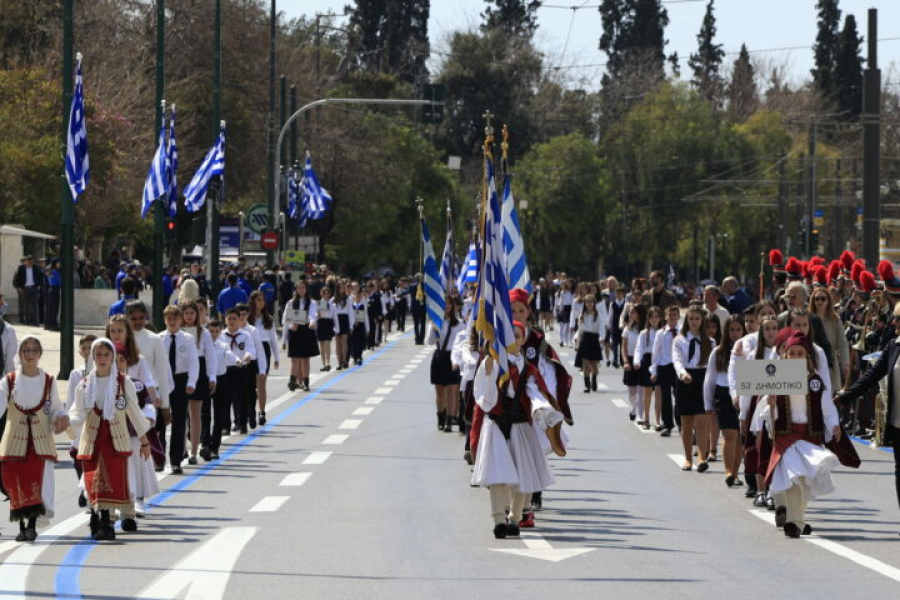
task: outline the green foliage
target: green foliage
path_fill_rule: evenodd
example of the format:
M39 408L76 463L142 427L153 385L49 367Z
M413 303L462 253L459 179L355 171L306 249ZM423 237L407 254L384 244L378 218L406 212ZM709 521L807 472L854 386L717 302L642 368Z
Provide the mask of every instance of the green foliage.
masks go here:
M831 98L836 90L834 78L834 70L837 56L839 52L839 32L841 11L838 6L838 0L819 0L816 6L818 13L818 31L814 48L815 68L811 71L816 89L827 98Z
M514 172L513 191L517 201L527 201L527 209L520 211L520 222L532 274L541 273L550 268L559 268L584 273L593 273L599 260L611 253L613 249L609 228L615 226L610 213L612 202L607 171L602 160L597 156L594 144L580 133L570 133L537 145L519 161Z
M745 44L742 44L739 54L733 65L731 82L728 86L728 109L740 118L747 118L757 110L758 104L758 91L755 79L755 69L750 60L749 53Z
M499 29L510 36L519 36L531 38L538 27L536 10L543 4L540 0L483 0L488 4L494 6L488 6L483 14L484 21L481 31L488 32L495 29Z
M724 51L721 44L716 44L714 40L716 33L716 21L714 13L714 0L709 0L701 29L697 36L698 44L698 50L690 56L689 65L693 73L692 83L696 86L701 96L711 101L717 98L722 90L722 82L719 72L724 55Z
M861 54L862 50L862 39L857 30L856 18L851 14L847 14L844 25L840 35L838 53L836 57L834 69L834 82L836 89L836 102L842 118L847 121L855 121L859 116L862 109L863 82L862 77L863 58Z

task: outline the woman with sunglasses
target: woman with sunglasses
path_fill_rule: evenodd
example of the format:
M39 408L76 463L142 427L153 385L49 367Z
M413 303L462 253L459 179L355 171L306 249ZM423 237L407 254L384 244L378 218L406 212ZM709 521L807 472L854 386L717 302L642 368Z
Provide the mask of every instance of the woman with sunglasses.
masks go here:
M808 308L809 312L817 316L821 322L833 353L830 370L832 389L837 390L842 388L842 384L848 381L850 373L849 360L849 346L843 324L835 311L827 288L817 287L813 291Z

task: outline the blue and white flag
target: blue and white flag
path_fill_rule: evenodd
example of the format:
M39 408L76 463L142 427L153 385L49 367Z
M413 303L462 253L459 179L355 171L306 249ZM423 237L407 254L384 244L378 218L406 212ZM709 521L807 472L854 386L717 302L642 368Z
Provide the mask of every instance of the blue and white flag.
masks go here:
M169 173L168 174L168 187L167 191L168 213L171 218L175 217L177 213L177 208L178 188L177 181L178 153L176 139L176 113L175 106L173 103L171 112L168 144L167 149Z
M520 288L532 292L532 284L526 258L523 239L511 188L511 183L509 175L505 175L502 208L503 242L506 259L507 282L510 289Z
M480 274L478 298L478 314L475 326L485 341L489 342L489 350L500 370L498 380L504 382L508 372L508 353L512 351L515 340L506 271L501 208L497 195L495 175L492 161L489 157L486 161L486 168L488 175L488 200L484 217L483 238L483 266Z
M309 218L313 220L317 220L322 218L327 210L331 207L333 201L331 196L320 184L312 165L310 153L306 152L306 157L304 175L302 186L302 194L307 207Z
M470 245L466 259L460 271L457 280L457 288L461 296L464 295L465 288L468 283L478 283L479 257L478 247L473 241Z
M216 175L224 177L225 161L225 129L224 125L220 128L220 133L214 145L207 154L188 186L184 191L186 209L191 213L199 211L203 207L211 178Z
M300 181L290 176L288 186L288 215L290 219L299 220L299 227L305 227L308 220L308 211L301 194L301 186Z
M153 202L165 194L168 188L168 157L166 145L166 127L164 119L159 134L159 140L156 152L150 167L143 191L141 210L141 215L144 219L152 206Z
M448 221L448 228L446 240L440 268L440 275L441 283L445 291L453 289L456 285L457 273L457 260L455 254L455 248L453 236L452 224Z
M423 284L425 297L425 306L427 316L439 333L442 327L446 301L445 291L442 285L428 228L424 218L421 219L424 260Z
M89 181L89 161L85 111L84 106L83 79L82 75L81 62L82 54L77 54L75 85L70 111L65 164L66 177L73 197L73 202L77 203L78 196L84 192Z

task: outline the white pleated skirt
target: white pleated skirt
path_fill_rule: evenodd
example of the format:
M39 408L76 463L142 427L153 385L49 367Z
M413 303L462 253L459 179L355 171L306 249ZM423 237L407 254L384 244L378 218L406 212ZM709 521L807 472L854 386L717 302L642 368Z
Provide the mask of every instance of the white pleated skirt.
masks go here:
M158 494L160 490L152 458L148 459L143 459L140 454L140 439L137 437L131 437L131 454L128 459L128 476L129 490L132 500L139 498L143 498L148 499Z
M825 448L803 440L798 440L787 449L776 467L773 474L770 490L775 493L781 493L791 488L795 484L804 488L805 494L809 500L832 493L836 488L831 474L840 464L837 456Z
M515 488L521 493L530 493L541 491L553 484L554 480L540 443L536 429L529 422L512 425L509 441L505 439L501 430L493 420L486 418L483 423L481 437L472 476L472 484L479 486L506 484Z

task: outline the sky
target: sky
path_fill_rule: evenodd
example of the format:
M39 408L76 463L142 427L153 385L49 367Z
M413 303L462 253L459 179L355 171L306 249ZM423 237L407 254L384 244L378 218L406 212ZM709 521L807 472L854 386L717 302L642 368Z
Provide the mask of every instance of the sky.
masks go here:
M812 47L816 34L816 0L716 0L717 40L728 54L724 61L733 62L742 43L746 44L754 61L785 67L788 76L794 83L807 79L813 63ZM550 66L561 67L560 72L572 82L581 81L587 89L597 89L606 56L597 47L601 29L598 0L546 0L538 12L539 27L535 40ZM885 80L896 80L899 74L890 67L900 65L900 0L840 0L841 15L854 14L860 31L866 36L868 8L877 8L879 24L879 63ZM687 58L697 48L696 36L701 26L707 0L663 0L671 19L666 31L668 42L666 54L676 51L681 60L682 77L688 77ZM480 14L486 5L484 0L431 0L429 35L433 51L447 51L449 34L456 30L477 28L481 21ZM345 6L354 0L277 0L277 8L290 18L330 11L342 15ZM440 56L434 54L430 66L433 73L439 64ZM335 23L345 22L347 17L339 17ZM583 6L573 11L571 6Z

